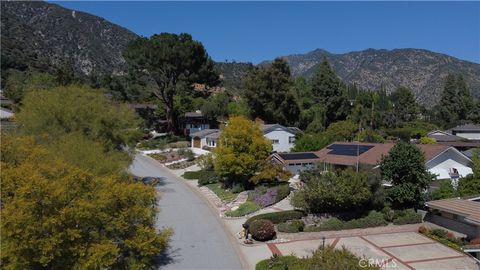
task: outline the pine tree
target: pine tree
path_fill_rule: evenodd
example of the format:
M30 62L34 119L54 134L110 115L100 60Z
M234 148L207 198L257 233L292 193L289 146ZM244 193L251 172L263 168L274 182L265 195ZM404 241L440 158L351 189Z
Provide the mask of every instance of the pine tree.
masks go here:
M258 117L267 122L274 123L278 123L286 125L294 125L299 117L299 107L293 91L293 82L288 64L284 59L276 58L272 64L266 67L258 67L249 72L245 80L245 98L252 111L252 115L254 118Z

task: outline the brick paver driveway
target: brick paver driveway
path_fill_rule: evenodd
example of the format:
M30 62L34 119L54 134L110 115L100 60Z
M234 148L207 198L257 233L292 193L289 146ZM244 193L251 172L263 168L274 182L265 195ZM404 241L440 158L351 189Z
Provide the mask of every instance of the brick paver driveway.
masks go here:
M477 270L478 268L474 260L462 253L452 249L415 232L401 232L399 233L388 233L359 236L331 238L325 240L325 245L332 245L337 248L344 246L358 256L367 258L378 264L383 264L383 269L438 270L464 270L468 269ZM322 240L316 239L314 240L304 240L273 244L269 244L270 250L274 253L285 255L294 254L299 257L312 255L310 253L324 243Z

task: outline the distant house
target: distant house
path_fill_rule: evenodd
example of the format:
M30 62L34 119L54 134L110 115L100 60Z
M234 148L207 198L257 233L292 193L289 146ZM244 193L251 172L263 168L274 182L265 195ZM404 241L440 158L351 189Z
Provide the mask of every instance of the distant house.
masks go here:
M276 152L288 152L295 144L295 136L301 131L297 128L291 127L285 127L279 124L270 124L266 125L262 125L261 128L263 132L265 137L272 141L273 151ZM197 148L203 148L207 147L212 148L217 146L217 140L220 135L220 129L211 129L207 128L202 130L197 131L190 134L192 147Z
M194 112L188 112L184 114L183 121L184 133L185 135L189 135L194 133L198 131L214 128L215 124L215 122L209 119L203 115L201 111L198 110Z
M435 131L432 131L427 134L427 137L429 137L436 140L436 142L453 142L460 141L464 140L464 138L454 135L445 131L437 130L433 130Z
M286 127L279 124L265 124L261 126L261 128L265 137L272 141L273 151L276 152L288 152L294 147L296 135L301 132L298 128L294 127Z
M10 130L15 128L16 126L14 122L12 121L14 117L15 114L11 111L7 109L3 108L0 107L0 125L2 130Z
M455 147L457 149L463 152L473 148L479 147L480 145L480 140L472 140L458 135L452 134L452 130L446 131L435 130L428 133L427 136L431 138L435 139L438 144L446 145ZM468 135L471 137L473 136Z
M212 148L216 147L217 141L218 138L220 134L220 130L216 129L205 129L190 134L191 140L191 146L195 148L202 148L200 149L208 148Z
M3 121L7 121L11 120L14 116L14 113L13 112L9 110L4 108L0 108L0 119Z
M425 218L425 220L451 230L464 234L470 238L480 238L480 195L470 198L454 198L431 201L425 203L425 205L429 210L429 212Z
M478 124L467 124L459 126L447 130L447 132L453 135L469 140L476 140L480 141L480 125Z
M358 166L369 166L373 168L378 165L383 155L388 155L389 150L396 144L392 143L368 143L346 142L335 142L320 150L315 152L293 153L281 153L273 154L271 158L275 162L283 166L292 173L297 174L302 171L311 168L316 165L326 171L333 171L350 167L355 168ZM427 169L439 179L449 179L454 180L472 173L472 160L453 147L442 145L416 145L421 149L425 156Z

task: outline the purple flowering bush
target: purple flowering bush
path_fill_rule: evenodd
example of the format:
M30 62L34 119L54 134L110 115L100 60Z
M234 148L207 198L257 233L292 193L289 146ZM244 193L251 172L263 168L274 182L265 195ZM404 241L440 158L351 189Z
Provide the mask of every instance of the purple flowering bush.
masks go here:
M263 207L266 207L276 203L285 198L289 194L290 190L288 186L289 185L281 185L283 186L272 187L265 190L264 188L258 188L253 191L250 195L250 200Z

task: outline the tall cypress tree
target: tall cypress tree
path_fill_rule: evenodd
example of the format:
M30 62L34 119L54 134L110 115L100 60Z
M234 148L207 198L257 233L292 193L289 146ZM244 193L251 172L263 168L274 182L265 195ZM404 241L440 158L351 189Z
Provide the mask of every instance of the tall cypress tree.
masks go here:
M458 75L456 83L458 91L458 96L456 100L456 106L455 106L457 114L459 120L466 120L471 112L474 106L473 100L470 91L464 78L462 75Z
M326 122L326 126L331 123L340 120L344 120L346 117L350 108L349 107L345 86L335 73L326 59L324 59L317 69L311 81L313 95L315 102L323 105L326 110L325 114Z
M449 74L446 78L444 88L440 100L439 104L440 114L440 118L447 123L452 123L456 121L458 117L457 116L456 108L457 100L457 85L455 76L453 74Z

